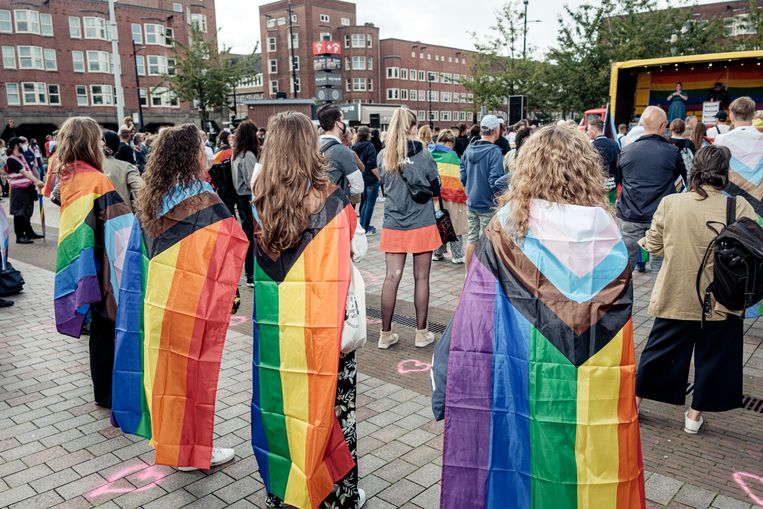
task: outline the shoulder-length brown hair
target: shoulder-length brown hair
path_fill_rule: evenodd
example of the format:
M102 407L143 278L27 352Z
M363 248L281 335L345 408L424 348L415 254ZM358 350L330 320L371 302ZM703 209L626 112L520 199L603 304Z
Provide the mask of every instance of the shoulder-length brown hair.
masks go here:
M234 158L241 154L245 155L247 151L252 152L258 159L260 155L260 146L259 139L257 135L258 130L255 124L250 120L245 120L238 125L234 134L235 143L233 151L233 156Z
M72 169L72 165L77 161L83 162L101 171L103 167L102 133L99 124L90 117L79 116L70 118L64 122L57 135L56 165L59 173L63 176Z
M689 185L689 190L697 193L703 201L709 195L701 186L710 186L720 190L724 189L728 184L728 178L730 167L731 152L727 147L718 145L707 145L696 152L693 162Z
M541 129L527 138L516 158L511 183L511 188L501 199L502 203L511 202L512 208L509 224L509 235L521 242L525 237L529 227L529 219L532 200L540 199L555 203L602 207L611 213L605 186L605 178L600 157L587 138L574 127L566 125L561 126L551 125Z
M200 158L203 151L201 132L194 124L183 124L178 126L162 128L156 137L143 175L144 186L138 196L136 207L136 214L142 226L153 236L157 231L163 199L177 185L189 185L202 180L204 168Z
M258 236L261 247L270 253L278 254L297 245L308 226L312 211L310 202L307 198L312 188L323 192L328 187L327 162L319 149L317 132L310 119L302 113L287 111L271 117L267 129L267 142L261 150L261 169L253 185L253 201L261 223L261 230Z

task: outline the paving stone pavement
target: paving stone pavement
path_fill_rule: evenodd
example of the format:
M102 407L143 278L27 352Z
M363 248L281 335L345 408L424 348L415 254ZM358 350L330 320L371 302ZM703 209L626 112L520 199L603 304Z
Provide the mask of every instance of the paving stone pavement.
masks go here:
M56 333L51 302L53 274L39 266L50 266L14 248L14 263L28 282L13 308L0 310L0 476L0 507L143 507L156 508L193 507L264 507L264 492L250 444L251 355L251 291L242 288L244 303L240 314L233 318L223 357L216 409L215 434L218 445L236 448L236 461L211 472L183 472L153 464L153 452L145 440L124 434L110 425L108 413L92 404L86 337L77 341ZM358 446L361 483L369 497L366 508L439 508L443 424L432 421L428 382L428 364L433 349L413 349L411 328L398 326L403 338L399 347L383 352L375 348L373 339L378 330L377 320L369 320L369 344L360 351L358 383ZM707 427L699 437L689 437L680 431L680 409L647 402L642 408L642 438L645 457L647 508L751 509L763 499L763 414L745 410L709 415ZM463 267L438 262L432 272L432 307L429 321L446 324L455 306L463 279ZM763 397L763 348L763 322L748 323L745 341L745 393ZM634 328L640 350L651 325L646 309L652 278L641 274L635 280ZM368 282L369 307L377 307L384 268L383 257L376 248L378 238L371 238L370 255L360 264ZM401 285L398 312L412 317L412 285Z

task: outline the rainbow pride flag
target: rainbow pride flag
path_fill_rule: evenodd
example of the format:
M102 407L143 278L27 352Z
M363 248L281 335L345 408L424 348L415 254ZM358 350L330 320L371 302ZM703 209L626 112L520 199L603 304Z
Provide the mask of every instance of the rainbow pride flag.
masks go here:
M93 304L95 311L103 313L113 320L116 316L118 294L127 243L134 219L130 209L115 190L110 180L99 170L85 163L77 161L66 177L60 181L61 197L61 206L54 289L54 306L57 328L60 333L79 338L85 316Z
M645 507L643 471L635 394L635 360L631 317L632 287L627 252L615 222L603 209L536 201L532 204L530 230L520 248L503 231L509 219L509 205L500 209L480 243L466 281L452 325L448 360L445 402L445 429L441 508L593 508L632 509Z
M466 203L466 194L463 186L460 180L460 160L456 152L445 146L444 145L429 145L430 152L437 165L441 183L441 191L443 200L458 203Z
M177 188L165 198L158 234L151 236L136 220L129 239L116 324L116 350L113 376L112 415L124 432L149 438L155 450L156 464L209 469L212 449L215 401L221 358L232 307L248 243L242 230L207 182L184 188Z
M759 224L763 227L763 134L753 127L746 127L739 129L735 129L716 138L715 144L725 146L731 151L732 157L730 163L729 182L727 190L734 195L744 197L752 206L758 217ZM747 310L746 318L752 318L763 316L763 300Z
M4 271L7 267L9 252L9 244L10 232L9 225L5 211L1 206L0 208L0 270Z
M758 110L763 108L763 72L758 66L734 64L727 67L705 67L698 65L696 69L688 69L682 68L678 70L670 69L651 71L649 105L667 105L667 98L675 89L676 82L683 82L683 93L688 96L687 111L701 112L703 103L716 82L721 82L726 85L731 101L741 96L749 96L756 102Z
M273 258L255 246L255 287L252 419L252 442L261 477L268 491L298 509L317 508L332 490L334 484L352 469L354 462L334 412L341 338L350 279L350 244L357 222L353 208L342 190L336 189L328 196L320 213L313 215L299 245Z

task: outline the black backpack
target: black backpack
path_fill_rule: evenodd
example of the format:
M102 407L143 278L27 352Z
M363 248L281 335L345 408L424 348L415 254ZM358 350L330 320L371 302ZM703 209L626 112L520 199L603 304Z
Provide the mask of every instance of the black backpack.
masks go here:
M0 297L6 297L15 295L20 293L23 289L25 282L21 273L13 267L10 262L6 262L6 267L4 270L0 270Z
M703 320L712 313L710 294L712 293L716 301L730 310L744 310L763 298L763 228L753 220L744 217L736 222L736 197L727 197L726 208L726 226L716 222L706 223L709 228L717 233L716 237L708 246L699 269L696 282L697 294L703 309ZM713 252L713 279L706 289L703 299L700 289L700 283L703 272L712 250ZM713 223L724 227L719 232L712 225Z

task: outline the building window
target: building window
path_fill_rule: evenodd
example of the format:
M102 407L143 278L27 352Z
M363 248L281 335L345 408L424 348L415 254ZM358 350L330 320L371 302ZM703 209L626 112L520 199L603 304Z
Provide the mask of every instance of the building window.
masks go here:
M320 22L323 23L330 23L330 16L327 14L320 14Z
M434 72L429 72L428 75L428 80L433 82L435 83L439 82L439 77L438 73Z
M278 80L271 80L270 83L269 87L271 96L272 95L276 95L278 93L279 89Z
M300 63L299 56L294 56L293 61L293 68L295 71L299 71L300 69Z
M387 91L386 96L388 100L398 100L399 98L399 89L395 88L388 88Z
M6 91L7 103L9 106L20 105L20 99L19 88L17 83L6 83Z
M111 85L90 85L90 93L93 106L105 106L114 104L113 89Z
M366 57L364 56L353 56L352 59L352 69L355 70L366 70Z
M286 23L286 18L284 17L279 17L277 20L277 24L280 26L284 26Z
M450 103L451 101L451 92L447 92L443 91L441 95L441 98L442 102L446 102Z
M60 85L54 84L47 85L48 93L48 103L51 105L56 105L60 106L61 104L59 86Z
M368 90L369 92L373 92L374 88L374 83L373 79L369 79L368 82Z
M16 33L25 33L40 34L40 19L39 12L32 10L14 10L15 24L15 29ZM35 102L30 104L36 104Z
M418 81L422 81L422 82L426 81L426 72L424 71L419 70L418 73Z
M343 17L340 20L340 24L343 26L349 26L351 25L351 21L349 18Z
M268 40L268 52L273 52L277 51L277 39L274 37L269 37Z
M56 51L53 49L44 49L44 63L46 71L57 71L57 64Z
M439 91L432 91L431 94L433 103L434 102L439 102L440 100L439 95Z
M44 64L42 48L34 46L18 46L17 49L19 61L19 69L33 69L44 70Z
M165 30L163 25L153 24L144 24L145 40L146 45L165 45Z
M145 57L140 55L136 55L136 61L137 74L140 76L145 76L146 74L145 61Z
M367 89L367 82L366 78L353 78L353 91L360 92L365 92Z
M344 46L345 48L349 48L350 46L350 36L349 34L345 34L344 37Z
M179 102L175 93L175 92L167 88L161 87L157 87L151 90L151 98L150 105L154 107L179 107Z
M441 80L442 83L452 83L453 81L453 75L450 73L442 73Z
M400 71L400 79L407 80L408 78L408 69L406 68L401 68Z
M408 90L406 89L401 89L400 92L400 99L406 101L408 100Z
M191 13L191 24L194 29L200 32L205 33L207 32L207 19L206 15L199 13Z
M435 110L432 110L431 113L430 120L433 121L439 121L439 111Z
M0 10L0 33L12 33L13 31L12 27L11 14L11 10ZM16 88L16 94L18 97L18 88Z
M166 61L167 62L166 67L167 74L171 76L175 76L176 74L176 59L174 58L167 58Z
M275 19L271 19L273 18L267 20L267 25L266 23L267 28L274 28L275 26Z
M53 28L52 18L50 14L40 14L40 20L41 36L47 36L51 37L54 35Z
M290 79L290 91L294 91L298 94L301 90L301 84L299 76L298 78L297 76L296 81L294 79Z
M474 114L471 111L466 113L466 120L470 122L473 121Z
M417 90L413 89L412 88L409 92L409 99L412 101L418 101L418 94Z
M345 91L350 92L352 91L352 80L348 78L347 78L345 82Z
M20 85L22 85L23 99L24 105L40 105L47 104L47 88L45 83L39 82L25 82Z
M131 33L132 41L136 44L143 45L142 27L139 23L131 23Z
M427 112L423 110L419 110L417 113L417 116L419 121L423 121L427 119L426 118Z
M83 17L84 31L84 35L85 39L95 39L106 40L106 21L104 18L96 17Z
M16 69L16 65L15 48L12 46L2 46L2 53L3 69Z
M412 81L417 81L417 71L414 69L410 69L409 72L409 79Z
M368 48L372 48L373 47L372 40L372 36L371 34L367 34L367 46Z
M164 41L165 45L170 47L174 47L174 29L169 27L165 29L165 39Z
M102 51L86 51L87 65L88 72L95 73L95 72L104 73L110 73L110 56L108 52Z
M291 22L293 23L297 23L298 21L298 16L296 14L292 14L291 17Z
M399 77L399 68L397 67L387 67L386 72L386 74L387 78L392 79L398 79Z
M289 41L288 48L290 49L295 48L293 49L298 49L299 47L299 33L294 32L296 33L293 33Z
M147 58L148 76L160 76L167 73L167 58L163 56L155 55L148 55Z
M173 4L173 11L182 13L183 11L183 6L181 3L175 2Z
M84 55L82 51L72 51L72 56L73 72L77 72L84 73L85 71Z
M146 107L148 106L148 102L147 97L148 99L147 90L144 88L140 88L138 89L139 101L140 105Z
M77 39L81 39L82 37L81 25L80 18L75 16L69 16L68 18L69 30L70 38Z
M332 36L330 32L322 32L321 31L319 40L322 41L330 41L332 40Z
M272 74L277 74L278 72L278 60L276 59L270 59L269 62L269 73Z
M441 120L444 121L450 121L451 119L451 112L449 111L442 111L441 114Z
M756 29L750 18L750 14L743 14L735 16L735 25L734 34L735 36L750 35L756 34Z
M361 33L362 34L357 34L353 33L351 36L351 48L364 48L366 45L366 35Z
M368 70L373 70L373 57L367 57L367 62Z
M76 101L78 106L89 106L87 87L84 85L76 85L75 89L76 91Z

